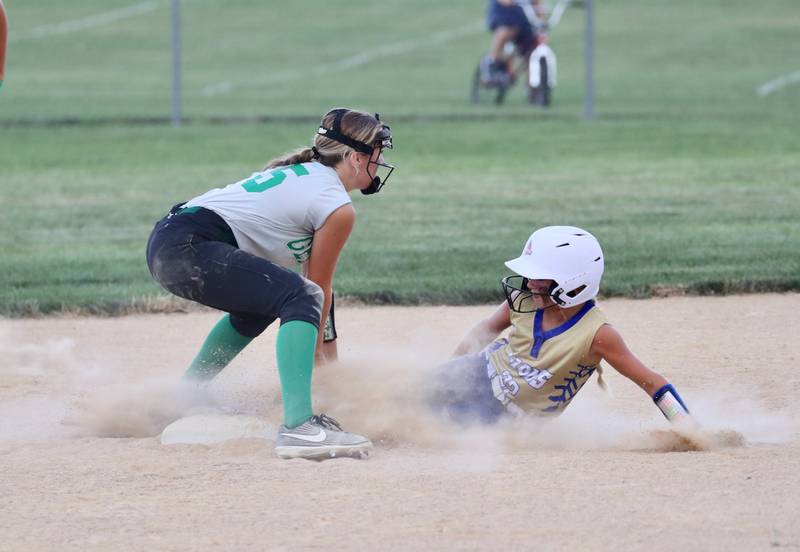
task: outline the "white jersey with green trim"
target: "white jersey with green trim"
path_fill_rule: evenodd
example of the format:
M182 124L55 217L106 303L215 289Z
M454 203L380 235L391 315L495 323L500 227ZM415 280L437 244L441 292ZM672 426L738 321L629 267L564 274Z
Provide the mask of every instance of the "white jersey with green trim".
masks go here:
M203 207L213 211L223 218L231 228L239 246L243 250L291 269L297 269L307 262L310 257L314 232L322 226L330 214L343 205L351 203L351 199L335 170L317 162L310 162L271 169L254 173L251 177L222 188L213 189L187 202L185 207Z

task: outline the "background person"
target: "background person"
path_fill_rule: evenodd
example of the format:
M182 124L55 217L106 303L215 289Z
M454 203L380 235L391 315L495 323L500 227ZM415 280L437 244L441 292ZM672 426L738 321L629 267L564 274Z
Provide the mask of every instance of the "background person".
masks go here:
M454 417L493 422L509 414L558 415L565 409L594 372L602 374L600 363L604 361L642 388L672 423L688 417L688 410L674 387L662 376L646 367L628 348L619 332L610 324L595 302L604 268L604 257L599 243L590 233L577 227L553 226L535 230L526 243L521 256L504 264L517 274L503 279L503 288L507 300L491 315L477 324L456 348L456 358L442 367L440 382L432 401ZM497 338L500 333L510 327L511 331L506 338Z
M498 79L507 72L507 66L503 54L506 43L513 43L520 56L525 57L532 51L536 44L536 31L520 2L529 2L537 17L541 19L542 15L541 11L540 0L489 0L486 13L486 22L488 27L493 34L488 55L483 61L481 65L484 80Z
M325 114L311 146L269 161L264 170L224 188L211 190L174 208L155 226L147 245L147 261L151 274L165 289L178 296L227 312L211 331L185 377L202 381L212 379L248 344L279 317L276 353L284 410L284 423L277 434L276 451L280 457L319 457L362 454L372 446L367 438L342 431L336 421L324 415L313 416L310 389L315 353L322 354L320 327L324 326L331 303L332 282L339 255L353 228L356 215L348 193L357 189L366 195L380 191L394 168L384 162L383 149L392 147L391 130L375 116L347 109L335 109Z

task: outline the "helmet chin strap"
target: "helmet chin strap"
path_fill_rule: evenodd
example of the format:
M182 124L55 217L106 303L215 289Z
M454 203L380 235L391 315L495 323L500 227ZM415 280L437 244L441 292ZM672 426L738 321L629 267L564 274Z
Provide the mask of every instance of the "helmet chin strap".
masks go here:
M371 178L370 185L360 190L362 194L366 195L370 195L374 194L378 192L382 186L381 178L376 175ZM369 173L369 167L372 161L368 161L366 172L368 176L372 176ZM356 164L356 177L358 177L360 173L360 170Z
M552 299L552 296L548 293L539 293L531 292L531 295L540 296L538 297L548 298ZM559 305L554 301L549 305L545 306L540 309L536 309L539 310L546 310L554 307L558 307Z
M560 299L560 296L563 290L557 290L558 286L556 282L553 282L547 292L536 292L530 291L531 295L548 298L552 300L553 304L543 308L542 310L563 304L563 300ZM524 285L527 286L528 279L524 279Z
M372 180L369 186L361 190L361 193L365 195L371 195L376 193L381 190L383 186L391 175L394 169L393 165L388 165L372 159L373 153L368 161L367 168L367 174L373 177ZM376 174L374 176L370 175L369 169L371 165L376 165L376 172L377 174L377 167L384 167L390 169L383 180ZM379 160L383 149L381 148L377 157Z
M361 190L361 193L365 195L370 195L374 194L378 192L382 186L381 180L378 176L374 176L369 186Z
M563 305L566 303L561 298L562 292L563 294L563 289L559 288L558 290L551 291L549 295L555 304L559 305Z

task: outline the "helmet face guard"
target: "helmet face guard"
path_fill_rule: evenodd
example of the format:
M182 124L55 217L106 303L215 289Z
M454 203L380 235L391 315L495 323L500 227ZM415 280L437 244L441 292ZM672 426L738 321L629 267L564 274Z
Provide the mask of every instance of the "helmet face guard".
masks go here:
M381 123L382 127L378 132L374 141L370 144L354 139L344 134L341 130L341 121L343 117L350 110L344 109L338 109L331 111L336 114L331 128L320 126L316 133L330 139L348 146L357 151L368 155L369 159L367 167L367 173L372 179L371 184L360 192L365 195L370 195L378 192L386 183L394 169L393 165L380 161L383 149L393 149L391 130L389 126ZM380 117L376 112L375 117L380 123ZM370 170L372 165L376 165L374 171Z
M533 296L550 297L554 303L560 306L565 303L558 296L560 291L556 283L551 284L547 294L536 293L527 288L530 279L520 275L511 275L501 279L501 284L505 297L510 309L515 312L522 313L530 313L537 310L533 302Z
M501 284L505 297L510 309L515 312L522 313L530 313L536 310L532 302L533 293L527 287L528 279L519 275L513 275L505 277L501 280Z

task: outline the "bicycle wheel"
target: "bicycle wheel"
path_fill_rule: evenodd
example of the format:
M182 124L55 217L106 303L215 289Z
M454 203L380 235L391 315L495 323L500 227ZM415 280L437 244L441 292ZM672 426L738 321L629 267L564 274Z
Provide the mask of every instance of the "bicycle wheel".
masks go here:
M478 104L494 95L491 101L498 105L503 103L506 93L515 80L510 73L497 75L493 75L491 79L487 79L485 75L486 71L481 66L484 60L480 60L473 74L470 91L470 99L473 104Z
M539 85L538 87L532 87L528 82L528 99L530 104L548 108L551 102L551 88L549 82L548 68L546 59L543 57L539 59L539 68L540 72Z

